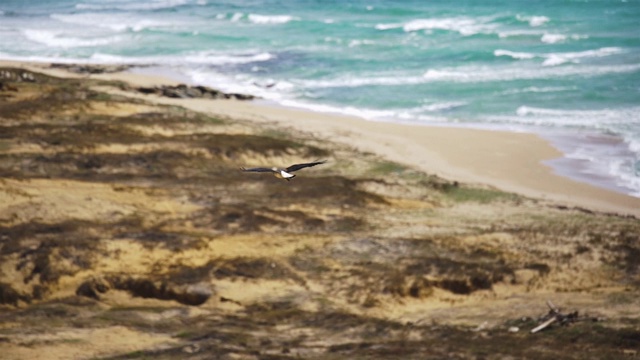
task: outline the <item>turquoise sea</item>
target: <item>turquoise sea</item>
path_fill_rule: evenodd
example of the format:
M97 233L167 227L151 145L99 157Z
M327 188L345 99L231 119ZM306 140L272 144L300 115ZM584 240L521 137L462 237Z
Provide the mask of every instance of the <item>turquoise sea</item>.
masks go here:
M549 163L558 173L614 190L640 197L640 0L501 0L485 1L281 0L0 0L0 59L84 63L123 63L135 65L134 71L158 73L227 91L255 94L280 105L360 116L369 120L535 132L548 139L566 155Z

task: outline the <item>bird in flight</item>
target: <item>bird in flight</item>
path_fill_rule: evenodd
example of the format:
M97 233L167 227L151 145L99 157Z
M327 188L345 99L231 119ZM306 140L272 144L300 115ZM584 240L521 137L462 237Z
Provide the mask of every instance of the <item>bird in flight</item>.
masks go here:
M276 167L268 168L264 167L250 168L239 168L245 172L269 172L273 173L275 177L289 181L296 175L290 173L305 168L314 166L326 163L326 159L322 161L319 161L307 163L295 164L283 169Z

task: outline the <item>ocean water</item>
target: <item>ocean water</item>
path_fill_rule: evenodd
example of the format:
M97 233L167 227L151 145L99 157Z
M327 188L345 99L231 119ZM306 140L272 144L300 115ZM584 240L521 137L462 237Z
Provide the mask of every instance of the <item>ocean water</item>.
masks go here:
M282 105L360 116L369 120L535 132L551 140L566 156L548 163L562 175L640 197L640 0L534 0L452 1L314 0L0 0L0 59L79 63L125 63L137 66L134 71L172 74L187 81L234 92L253 94Z

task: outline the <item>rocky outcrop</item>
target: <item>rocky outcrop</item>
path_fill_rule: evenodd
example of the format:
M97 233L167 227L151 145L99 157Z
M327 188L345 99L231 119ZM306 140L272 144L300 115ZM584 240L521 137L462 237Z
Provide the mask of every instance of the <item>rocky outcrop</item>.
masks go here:
M225 93L221 91L204 86L189 86L184 84L180 84L176 86L170 86L168 85L152 87L139 87L135 90L144 94L152 94L172 98L193 98L216 99L252 100L256 98L251 95L231 93Z
M63 69L74 73L81 74L93 74L112 73L124 71L132 67L129 65L108 65L86 64L61 64L55 63L50 65L51 68Z

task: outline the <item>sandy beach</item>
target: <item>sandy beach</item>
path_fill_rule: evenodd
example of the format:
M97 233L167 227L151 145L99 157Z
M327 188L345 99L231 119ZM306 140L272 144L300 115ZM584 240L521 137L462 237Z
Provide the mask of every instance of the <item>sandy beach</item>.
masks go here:
M399 353L409 358L506 358L583 358L584 351L604 357L637 354L640 299L638 292L638 200L559 177L541 162L562 155L541 138L532 134L385 123L274 106L258 100L182 98L146 94L146 89L179 84L171 79L92 67L76 72L46 64L0 62L0 157L0 351L12 360L48 355L46 359L114 359L234 358L397 358ZM328 159L328 163L302 171L289 183L268 175L238 172L239 166L283 165L317 159ZM549 318L549 300L559 307L557 320L540 337L529 332Z

